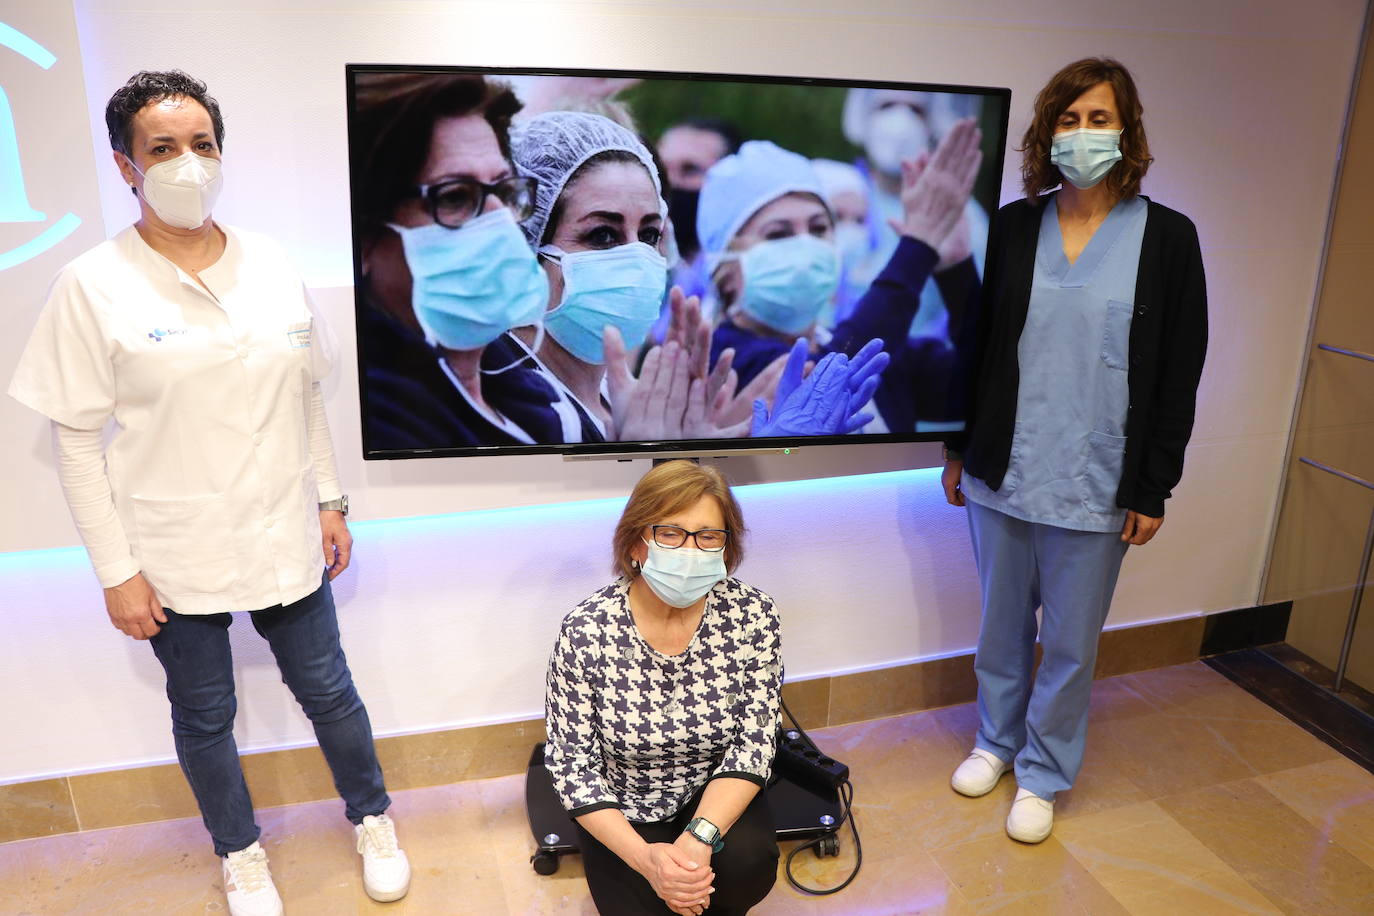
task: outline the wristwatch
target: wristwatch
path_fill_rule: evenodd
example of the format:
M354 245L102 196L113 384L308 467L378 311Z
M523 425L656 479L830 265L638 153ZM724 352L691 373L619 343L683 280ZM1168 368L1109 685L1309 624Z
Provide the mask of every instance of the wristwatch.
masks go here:
M718 853L725 847L719 828L711 822L701 817L695 817L687 825L684 831L690 834L696 839L712 848L713 853Z
M320 511L340 511L346 518L349 510L349 501L347 495L343 495L335 499L321 502L317 505Z

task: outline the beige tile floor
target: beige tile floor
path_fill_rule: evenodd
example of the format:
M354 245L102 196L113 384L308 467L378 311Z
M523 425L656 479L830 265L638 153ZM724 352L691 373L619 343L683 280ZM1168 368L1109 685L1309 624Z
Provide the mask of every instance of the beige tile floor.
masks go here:
M950 792L946 779L971 742L976 716L969 704L821 730L813 736L853 771L857 819L864 844L864 868L854 885L834 897L804 897L780 879L758 916L949 913L1064 914L1374 914L1374 777L1198 662L1099 681L1095 687L1088 757L1076 790L1061 797L1054 835L1036 848L1015 844L1002 833L1002 821L1015 787L1009 778L984 799L965 799ZM566 857L557 875L541 878L527 865L532 846L524 816L522 776L511 776L395 793L394 813L416 870L412 890L402 903L376 905L362 895L351 831L335 801L262 809L259 818L279 886L291 914L463 914L467 916L593 914L577 856ZM179 820L0 844L0 914L224 914L217 864L198 820ZM854 851L846 830L839 858L798 857L800 877L821 885L847 875Z

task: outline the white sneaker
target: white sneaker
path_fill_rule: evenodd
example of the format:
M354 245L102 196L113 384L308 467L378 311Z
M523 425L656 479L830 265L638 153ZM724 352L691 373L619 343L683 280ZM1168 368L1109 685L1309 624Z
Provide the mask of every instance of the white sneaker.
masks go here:
M1010 767L1010 763L985 750L975 747L966 759L956 769L951 778L951 786L956 792L971 797L978 797L986 794L994 788L1000 778Z
M366 893L374 900L384 902L400 900L408 891L412 871L405 852L398 847L394 822L385 814L364 817L362 824L356 826L357 850L363 857L363 876Z
M1042 842L1050 835L1053 823L1053 802L1046 800L1023 788L1019 787L1006 821L1006 832L1012 838L1021 842L1032 844Z
M257 841L242 850L228 853L223 860L223 883L228 902L229 916L283 916L283 904L270 874L266 853Z

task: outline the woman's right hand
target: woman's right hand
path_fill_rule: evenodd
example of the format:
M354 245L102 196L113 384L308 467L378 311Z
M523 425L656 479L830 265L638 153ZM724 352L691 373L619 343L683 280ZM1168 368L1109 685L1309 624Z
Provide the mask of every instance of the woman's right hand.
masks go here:
M104 589L106 608L112 624L118 629L137 640L146 640L160 632L160 624L167 622L167 617L154 591L140 572L119 585Z
M650 884L656 894L679 916L700 916L709 905L709 897L713 890L714 873L708 864L698 864L677 845L665 843L652 843L645 846L636 869Z
M962 476L963 460L946 459L942 473L941 480L947 501L950 505L961 507L966 506L966 500L960 488Z

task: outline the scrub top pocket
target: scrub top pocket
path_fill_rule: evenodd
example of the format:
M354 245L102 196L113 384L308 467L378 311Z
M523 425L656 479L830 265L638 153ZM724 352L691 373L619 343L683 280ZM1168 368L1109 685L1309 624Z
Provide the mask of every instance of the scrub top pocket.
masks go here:
M1086 440L1084 466L1079 479L1082 494L1083 506L1094 513L1110 513L1116 511L1116 496L1120 483L1126 438L1091 430Z
M1133 304L1117 299L1110 299L1107 304L1102 351L1102 360L1111 369L1127 370L1130 329L1133 309Z

